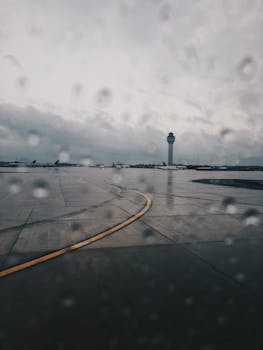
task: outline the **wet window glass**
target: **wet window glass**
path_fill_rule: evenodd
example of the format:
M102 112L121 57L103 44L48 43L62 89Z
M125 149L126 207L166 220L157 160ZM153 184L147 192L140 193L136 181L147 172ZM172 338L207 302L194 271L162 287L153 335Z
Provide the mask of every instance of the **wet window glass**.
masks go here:
M10 0L0 2L0 318L0 348L4 350L59 349L166 349L195 350L262 349L263 238L262 234L263 206L263 63L263 0L60 0Z

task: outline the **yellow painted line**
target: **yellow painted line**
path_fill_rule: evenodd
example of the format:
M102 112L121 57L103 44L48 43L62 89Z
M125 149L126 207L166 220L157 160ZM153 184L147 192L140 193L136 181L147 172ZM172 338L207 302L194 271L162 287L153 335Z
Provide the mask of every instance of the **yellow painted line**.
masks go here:
M80 242L71 245L40 257L31 260L6 269L1 271L0 272L0 277L4 277L17 272L36 265L41 263L55 258L65 254L68 252L73 251L85 246L93 243L125 227L138 219L146 213L151 207L152 201L147 195L141 192L137 191L133 191L144 197L146 199L146 203L144 207L139 212L117 225Z

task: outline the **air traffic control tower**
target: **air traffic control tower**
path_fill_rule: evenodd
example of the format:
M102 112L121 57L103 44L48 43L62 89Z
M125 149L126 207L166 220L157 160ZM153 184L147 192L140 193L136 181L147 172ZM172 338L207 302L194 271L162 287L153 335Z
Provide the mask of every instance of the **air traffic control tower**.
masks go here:
M173 165L173 146L175 139L175 137L171 131L167 137L168 147L168 165Z

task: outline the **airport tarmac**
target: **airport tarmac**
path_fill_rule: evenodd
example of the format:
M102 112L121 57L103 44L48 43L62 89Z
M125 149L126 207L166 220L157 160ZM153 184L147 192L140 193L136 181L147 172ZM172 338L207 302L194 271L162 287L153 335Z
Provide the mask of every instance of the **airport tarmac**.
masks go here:
M135 349L140 348L213 350L218 349L262 349L263 343L262 329L263 255L262 227L263 199L262 190L219 186L191 181L199 179L229 179L262 180L262 172L201 172L189 170L169 171L146 169L100 169L84 168L29 168L25 169L5 168L0 169L1 202L0 219L0 294L1 298L0 339L3 349L102 349Z

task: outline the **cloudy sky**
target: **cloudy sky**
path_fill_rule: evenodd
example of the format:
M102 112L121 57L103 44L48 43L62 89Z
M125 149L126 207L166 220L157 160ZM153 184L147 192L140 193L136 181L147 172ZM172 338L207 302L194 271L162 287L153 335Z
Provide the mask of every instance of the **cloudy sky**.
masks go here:
M0 0L0 160L33 159L48 161L70 156L70 160L92 159L97 162L125 161L131 163L161 161L167 158L166 134L171 131L176 134L175 162L229 164L263 164L263 69L262 65L263 49L263 0L57 0Z

